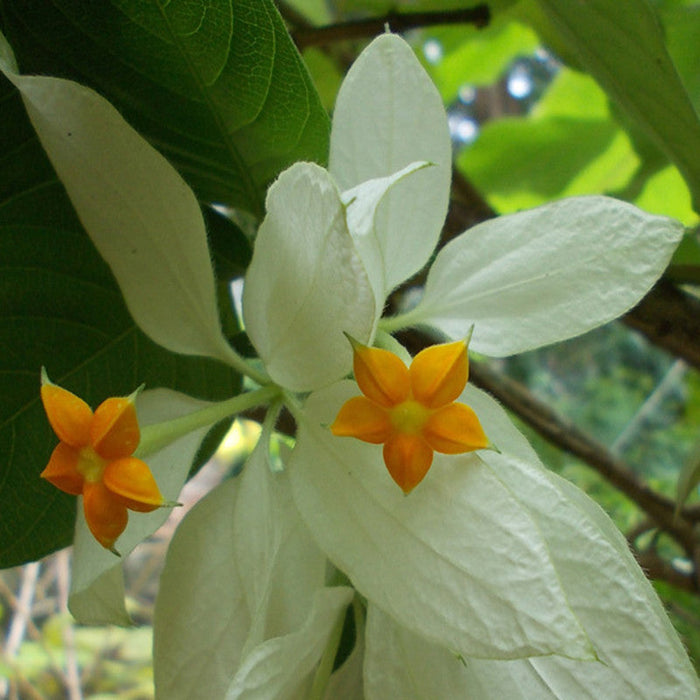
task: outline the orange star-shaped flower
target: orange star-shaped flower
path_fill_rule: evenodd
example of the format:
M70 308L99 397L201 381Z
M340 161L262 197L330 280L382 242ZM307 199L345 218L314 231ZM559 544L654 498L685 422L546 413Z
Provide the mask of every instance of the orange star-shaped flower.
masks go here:
M131 456L141 440L134 403L135 396L108 398L93 412L81 398L50 382L46 374L42 371L41 397L50 424L60 440L41 476L61 490L72 495L82 495L85 518L92 533L101 545L115 553L114 544L126 527L128 519L127 509L143 512L149 512L161 506L170 504L165 502L148 466L141 460Z
M465 387L468 376L467 343L462 341L432 346L420 352L408 368L398 356L386 350L365 346L352 340L355 378L364 396L351 397L341 408L330 430L336 436L350 436L374 444L384 443L383 456L390 475L405 493L409 493L425 476L431 465L434 451L446 454L457 454L485 448L490 444L474 411L464 404L455 402Z

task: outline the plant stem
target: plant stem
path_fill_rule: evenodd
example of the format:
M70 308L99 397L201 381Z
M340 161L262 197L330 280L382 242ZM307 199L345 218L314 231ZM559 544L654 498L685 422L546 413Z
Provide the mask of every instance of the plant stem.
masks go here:
M213 404L202 409L172 420L146 426L142 430L141 440L135 455L141 458L159 451L179 438L195 430L212 425L228 417L238 414L255 406L267 403L281 395L281 390L277 385L271 384L254 391L235 396L225 401Z
M253 367L250 362L246 360L241 356L230 346L226 345L220 359L243 375L248 377L260 385L266 385L270 383L270 378L265 373L258 370Z
M391 334L395 332L415 325L422 320L419 314L414 313L417 307L404 313L398 314L393 316L383 317L378 321L378 329L384 333Z
M330 634L327 644L316 671L310 691L308 696L308 700L321 700L324 696L332 672L346 617L346 609L343 609L338 616L338 618Z

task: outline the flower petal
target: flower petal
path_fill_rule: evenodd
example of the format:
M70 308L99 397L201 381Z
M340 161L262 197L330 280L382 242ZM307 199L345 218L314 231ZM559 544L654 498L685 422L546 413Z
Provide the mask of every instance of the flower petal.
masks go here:
M369 399L364 396L358 396L350 399L342 406L330 429L333 434L340 437L353 437L370 443L377 444L385 442L391 435L393 431L389 416L385 410Z
M79 458L79 450L76 449L64 442L60 442L54 450L46 467L42 472L40 476L50 482L52 485L65 492L72 495L81 495L83 488L83 477L77 470L77 466Z
M85 401L72 393L42 378L41 397L48 419L54 431L61 441L73 447L80 448L89 444L90 432L90 426L93 415L92 411Z
M353 341L354 356L353 367L355 378L361 391L375 403L387 408L392 407L408 398L410 390L409 370L398 356L387 350L365 346Z
M475 412L469 407L461 403L453 403L439 409L431 415L422 431L423 436L433 450L446 454L457 454L485 448L489 445L489 441Z
M86 481L83 491L83 508L86 521L91 532L97 541L106 549L113 549L114 544L126 527L128 519L127 507L100 482L91 483Z
M106 467L103 476L103 482L108 489L125 501L125 506L133 510L144 512L149 512L163 505L164 500L155 480L147 464L138 458L127 457L110 462Z
M113 554L99 546L80 513L77 518L69 608L74 617L85 624L130 624L130 619L124 604L123 572ZM208 428L203 428L181 438L159 452L148 456L149 464L161 491L168 500L176 499L191 467L192 460ZM176 418L212 404L166 389L143 391L137 399L139 417L142 426ZM144 513L130 519L126 530L120 537L119 552L125 557L139 543L158 529L170 514L169 509L160 508L150 513Z
M90 429L90 442L97 453L106 460L112 460L130 456L135 450L140 440L140 432L133 397L114 397L106 400L96 409Z
M437 408L455 401L463 391L467 381L468 373L467 345L463 340L458 342L435 345L424 349L415 356L410 368L410 379L414 397L428 408Z
M430 467L433 459L433 451L425 440L419 435L399 433L388 439L384 445L383 456L387 469L394 480L407 495L416 485L422 481Z

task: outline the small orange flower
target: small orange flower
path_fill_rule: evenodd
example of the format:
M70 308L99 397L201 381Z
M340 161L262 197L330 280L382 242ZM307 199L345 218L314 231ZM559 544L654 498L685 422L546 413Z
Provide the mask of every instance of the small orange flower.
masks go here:
M126 527L128 518L127 509L143 512L149 512L161 506L170 504L164 501L148 466L141 460L131 456L139 444L140 434L134 403L135 396L108 398L93 412L83 400L70 392L50 382L44 370L42 370L41 398L50 424L60 440L41 476L61 490L72 495L82 495L85 518L92 533L101 545L115 553L114 544Z
M405 493L409 493L425 476L431 465L434 451L446 454L457 454L485 448L490 444L474 411L464 404L455 402L465 387L468 376L467 343L462 341L432 346L420 352L408 368L398 356L386 350L365 346L352 340L355 378L364 396L351 397L341 408L330 430L336 436L350 436L374 444L384 443L383 456L390 475Z

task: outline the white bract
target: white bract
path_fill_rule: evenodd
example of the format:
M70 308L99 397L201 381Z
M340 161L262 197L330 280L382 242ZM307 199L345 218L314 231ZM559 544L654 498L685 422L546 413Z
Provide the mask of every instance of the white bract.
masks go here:
M424 482L406 498L383 468L380 447L333 436L326 427L357 386L345 380L353 361L344 333L370 344L376 333L418 324L458 340L475 324L472 347L488 355L506 355L575 336L620 315L636 303L664 270L683 231L680 224L607 197L574 198L480 224L455 239L439 253L430 270L423 299L403 316L380 319L389 292L428 263L444 221L449 195L451 152L446 117L438 94L406 43L389 33L373 41L350 70L340 90L333 119L329 170L310 163L295 163L272 184L244 289L245 327L271 379L280 386L299 426L296 446L282 475L267 470L261 442L240 479L224 484L191 514L177 533L165 568L156 618L156 681L160 697L297 697L316 685L312 675L351 595L349 587L328 587L324 570L326 557L367 601L368 619L354 653L329 682L333 697L354 697L361 685L367 698L406 697L697 697L697 677L655 595L609 519L583 493L548 473L493 399L468 387L461 399L474 408L488 436L502 451L437 457ZM121 285L135 319L147 334L176 352L202 352L247 371L241 358L222 348L219 321L211 311L211 272L203 226L196 222L172 233L171 223L144 213L167 210L184 186L104 100L67 81L19 76L7 59L3 68L22 93L35 126L82 219ZM127 161L135 182L159 181L135 200L129 188L113 187L109 171L87 185L79 172L121 167L118 153L102 164L103 143L126 147L140 142ZM137 285L156 279L168 288L168 314L160 297ZM133 266L133 231L139 229L148 243ZM183 669L201 668L202 676L182 678ZM108 220L117 211L123 236Z

